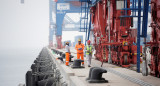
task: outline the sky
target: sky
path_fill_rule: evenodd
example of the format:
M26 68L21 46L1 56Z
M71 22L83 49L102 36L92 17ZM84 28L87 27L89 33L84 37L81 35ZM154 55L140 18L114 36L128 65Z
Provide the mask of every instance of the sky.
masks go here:
M20 0L0 0L0 82L1 80L0 86L16 86L20 83L25 83L25 73L29 70L31 65L43 47L48 45L49 27L49 0L25 0L25 3L23 4L20 3ZM74 41L74 36L79 35L84 35L84 33L75 32L70 32L66 31L68 32L63 32L62 41L69 40Z
M25 0L25 4L21 4L19 0L0 0L0 82L1 80L0 86L18 86L19 83L25 83L25 74L30 68L30 67L34 60L38 55L42 48L48 44L48 37L49 29L48 31L49 23L49 13L48 0Z
M49 21L48 0L25 0L25 4L21 4L20 1L21 0L0 0L0 39L0 46L1 48L5 48L28 47L35 47L46 46L48 43L48 31Z
M0 0L0 40L0 48L7 48L14 47L12 48L21 47L33 47L38 46L36 47L46 46L48 43L48 37L49 33L48 29L49 25L49 6L48 1L50 0L25 0L25 3L23 4L20 3L20 0ZM63 35L64 33L62 40L68 40L69 37L73 41L74 35L83 35L83 33L74 32L76 33L72 35L64 35L70 33L71 32L63 32ZM77 17L75 17L75 20L77 20ZM69 16L72 14L68 14ZM72 16L74 17L73 14ZM73 38L71 38L72 36Z

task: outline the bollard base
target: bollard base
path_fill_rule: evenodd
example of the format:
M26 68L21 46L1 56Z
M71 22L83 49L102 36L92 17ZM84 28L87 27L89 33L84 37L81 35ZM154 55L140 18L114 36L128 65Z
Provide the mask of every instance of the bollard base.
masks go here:
M70 67L74 69L79 68L86 68L83 66L73 66L73 65Z
M93 80L95 79L91 80L88 80L89 83L108 83L108 80L105 80L103 77L102 80Z

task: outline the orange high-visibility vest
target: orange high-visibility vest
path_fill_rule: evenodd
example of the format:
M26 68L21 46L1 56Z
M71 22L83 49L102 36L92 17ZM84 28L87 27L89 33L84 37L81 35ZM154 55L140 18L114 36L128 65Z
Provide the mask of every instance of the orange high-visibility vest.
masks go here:
M66 53L66 63L67 67L69 64L70 54L68 53Z
M83 53L84 47L85 47L84 44L80 43L82 44L76 44L75 48L77 51L77 53ZM77 50L80 48L83 48L81 50Z

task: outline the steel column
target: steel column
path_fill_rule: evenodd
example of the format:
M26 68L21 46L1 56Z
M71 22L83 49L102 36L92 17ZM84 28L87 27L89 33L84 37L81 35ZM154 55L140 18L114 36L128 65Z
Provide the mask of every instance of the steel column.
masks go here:
M147 32L148 18L148 12L149 4L149 0L145 0L144 2L144 6L145 8L143 10L143 18L142 31L142 37L144 37L144 44L145 42L144 46L144 50L143 63L142 73L145 77L146 76L148 75L148 71L146 57L146 42Z
M138 26L137 31L137 72L140 73L140 35L141 21L141 0L138 0L138 24L137 28Z
M88 36L88 40L89 40L91 27L91 15L90 13L90 17L89 26Z
M108 23L109 31L108 29L109 35L108 36L109 40L109 44L111 41L110 40L110 12L109 14L110 10L110 1L108 1L108 11L109 9L108 14ZM108 63L111 64L112 63L111 52L111 46L109 45L109 50L108 59Z

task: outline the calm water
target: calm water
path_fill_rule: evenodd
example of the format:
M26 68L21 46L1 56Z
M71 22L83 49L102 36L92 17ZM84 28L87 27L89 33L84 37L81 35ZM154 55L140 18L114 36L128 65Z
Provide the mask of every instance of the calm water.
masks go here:
M19 83L25 83L25 75L26 71L30 69L30 67L34 60L38 55L42 48L18 48L16 49L0 49L0 86L18 86Z

